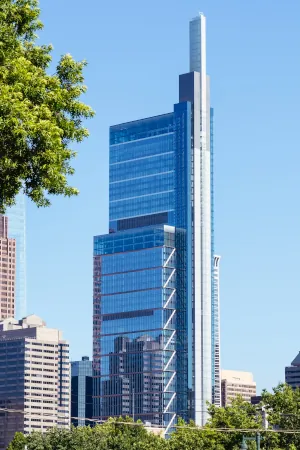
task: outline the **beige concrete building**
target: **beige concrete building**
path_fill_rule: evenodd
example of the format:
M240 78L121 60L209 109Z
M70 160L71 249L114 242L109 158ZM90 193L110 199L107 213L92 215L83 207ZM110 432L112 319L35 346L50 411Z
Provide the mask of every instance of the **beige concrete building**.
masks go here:
M246 401L251 402L251 397L256 395L256 384L253 378L253 374L249 372L236 371L230 370L222 370L221 375L221 388L222 406L228 406L232 404L232 399L239 395Z
M0 215L0 281L1 297L0 320L10 317L14 317L15 313L15 297L16 257L16 244L15 239L8 238L8 219L6 216Z
M66 428L70 427L70 373L69 346L67 342L63 340L61 330L47 328L45 322L37 316L31 315L21 320L7 319L0 322L0 408L8 409L0 415L0 449L6 448L17 430L26 434L36 430L44 431L53 427Z

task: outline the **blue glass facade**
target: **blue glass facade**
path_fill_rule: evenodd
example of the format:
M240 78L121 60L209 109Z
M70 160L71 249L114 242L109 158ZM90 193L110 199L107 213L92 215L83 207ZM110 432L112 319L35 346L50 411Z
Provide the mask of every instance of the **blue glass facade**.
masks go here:
M94 361L93 416L102 420L112 416L128 415L164 427L167 433L173 426L177 416L195 419L201 426L207 418L206 402L212 400L214 381L213 339L212 272L212 257L214 246L212 227L213 217L213 173L211 146L213 142L212 123L213 112L209 107L209 95L202 66L203 54L200 59L200 70L180 76L179 103L175 104L172 113L110 127L109 234L94 237L94 278L93 347ZM203 36L203 18L201 15L193 32L197 44ZM192 57L198 65L198 46Z
M6 214L8 218L8 233L10 238L14 238L16 241L16 275L15 298L15 317L19 319L25 317L26 313L26 221L25 196L21 192L16 199L16 204L7 210Z
M89 426L93 423L87 419L92 419L93 410L92 405L93 376L92 361L90 361L88 357L82 357L82 361L75 361L71 362L71 421L74 426Z
M175 167L173 137L174 133L173 114L167 114L162 116L115 126L110 128L110 182L109 197L110 213L110 231L117 231L124 228L124 221L134 217L138 227L142 219L146 224L167 223L174 224L175 182ZM163 217L159 218L162 213L167 214L167 219ZM156 214L157 220L153 218ZM152 223L146 221L152 220Z
M174 332L176 318L174 312L176 280L174 276L176 264L175 241L175 228L163 225L124 231L94 238L94 365L95 369L94 388L94 416L104 419L112 415L135 415L135 417L161 426L174 411L164 414L163 412L175 391L175 360L170 360L175 351L175 342L172 336Z
M187 418L192 416L190 395L193 389L192 333L188 323L192 321L192 294L191 271L185 269L192 267L191 234L191 186L192 158L191 145L192 109L190 103L184 102L174 106L174 113L114 127L110 131L110 234L94 237L94 363L95 367L94 390L94 416L104 419L112 415L131 415L157 425L166 426L171 423L177 413Z
M12 411L8 414L3 412L0 416L0 449L6 449L14 437L16 431L24 432L24 416L17 411L24 411L25 383L25 366L26 344L24 340L16 339L0 340L0 408L4 410L8 408Z

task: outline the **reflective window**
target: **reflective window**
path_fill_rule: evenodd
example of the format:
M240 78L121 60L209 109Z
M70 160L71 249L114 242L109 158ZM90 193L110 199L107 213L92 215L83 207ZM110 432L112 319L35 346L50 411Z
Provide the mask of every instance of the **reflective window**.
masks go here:
M129 293L104 296L101 297L101 310L102 314L108 314L112 312L116 313L120 312L146 309L150 307L155 308L160 308L163 304L164 298L168 298L166 293L164 297L164 290L160 288L158 289L149 290L145 296L144 291L130 292Z
M186 329L181 331L181 339L178 343L175 331L179 323L184 329L186 313L184 309L185 275L184 271L186 262L183 253L179 264L176 247L185 242L170 224L175 226L178 209L186 222L187 213L184 193L176 199L179 194L176 190L179 178L185 187L187 176L179 171L175 177L176 169L179 165L176 150L181 142L186 146L189 138L179 137L178 129L184 137L184 118L181 111L182 120L180 124L174 121L174 113L110 127L110 235L94 237L94 361L95 381L94 416L103 418L131 414L134 408L137 418L162 426L166 420L164 410L168 405L176 389L175 371L182 369L187 360L185 351ZM177 366L177 352L185 355ZM186 148L183 155L184 162L179 166L185 171ZM182 389L188 390L183 379ZM178 267L180 276L176 276ZM163 370L167 364L169 370Z
M140 331L151 329L158 329L163 327L163 319L162 310L155 310L152 315L150 321L148 315L139 317L126 318L117 320L103 321L101 329L101 334L114 334L127 332L133 330L137 331L142 330Z
M175 232L167 232L163 226L158 226L156 227L152 227L121 232L114 234L115 233L94 237L94 255L102 255L147 248L151 248L165 245L166 246L175 247Z
M143 139L154 136L169 133L173 131L173 114L171 113L151 118L148 118L128 123L117 125L110 128L110 145L119 144L124 142L133 141L139 139Z
M174 190L175 186L174 179L174 172L164 172L160 174L156 174L152 176L139 178L133 180L129 180L125 182L118 182L110 184L110 201L113 202L118 201L129 198L140 196L153 194L166 191Z
M143 269L148 268L159 267L163 265L164 257L164 248L155 248L151 249L137 251L128 253L118 254L109 255L102 258L102 262L101 271L102 275ZM128 238L129 241L133 238Z
M110 146L110 164L127 161L133 159L142 158L159 154L167 153L168 152L173 151L173 133L165 135L161 134L150 138L137 141L132 141L122 144L115 146Z

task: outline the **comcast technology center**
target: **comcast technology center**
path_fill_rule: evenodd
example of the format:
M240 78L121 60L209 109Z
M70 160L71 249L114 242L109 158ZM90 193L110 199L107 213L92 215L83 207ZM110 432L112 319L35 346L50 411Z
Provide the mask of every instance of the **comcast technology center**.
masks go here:
M164 426L168 432L178 416L195 419L198 424L203 424L207 418L206 402L212 400L213 379L212 298L212 255L211 152L212 113L209 103L209 91L205 59L205 17L200 15L190 23L191 72L179 77L179 103L174 105L172 113L110 127L110 234L94 237L94 416L102 420L110 416L130 415L154 425Z

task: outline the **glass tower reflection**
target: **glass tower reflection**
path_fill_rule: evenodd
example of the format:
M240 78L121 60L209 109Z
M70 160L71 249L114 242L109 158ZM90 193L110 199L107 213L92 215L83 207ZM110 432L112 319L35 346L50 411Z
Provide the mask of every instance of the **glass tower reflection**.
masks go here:
M116 415L133 415L137 418L159 425L164 425L163 405L171 399L175 391L175 386L171 379L175 372L175 361L174 357L175 347L174 333L175 329L175 290L176 286L175 269L176 264L174 227L163 225L157 225L95 237L94 244L94 378L94 415L103 419ZM174 409L167 413L174 413Z
M158 426L163 426L168 433L175 423L177 416L194 420L202 426L207 418L207 401L211 402L214 383L213 321L212 290L213 210L212 197L213 183L210 147L212 143L212 116L209 101L209 84L205 71L205 18L201 15L191 22L191 65L191 72L179 77L179 103L175 104L171 113L110 127L109 206L109 234L94 237L93 348L94 361L93 416L103 421L111 416L129 415Z

